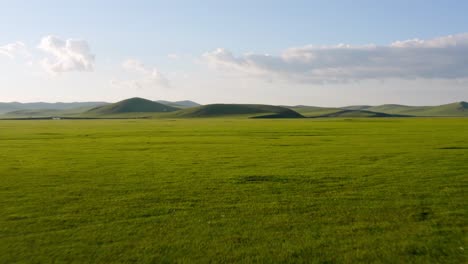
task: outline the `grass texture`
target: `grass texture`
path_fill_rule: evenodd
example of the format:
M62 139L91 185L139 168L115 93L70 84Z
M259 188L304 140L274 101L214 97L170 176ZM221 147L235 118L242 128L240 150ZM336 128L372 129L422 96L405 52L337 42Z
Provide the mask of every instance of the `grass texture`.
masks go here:
M390 263L466 263L467 238L468 120L462 118L376 119L293 119L289 120L245 119L76 120L0 121L0 263L230 263L234 262L343 263L375 262Z

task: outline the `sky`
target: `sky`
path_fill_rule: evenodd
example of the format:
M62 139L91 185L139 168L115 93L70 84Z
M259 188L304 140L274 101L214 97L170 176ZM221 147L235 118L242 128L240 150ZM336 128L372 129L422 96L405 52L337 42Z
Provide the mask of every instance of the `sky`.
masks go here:
M132 97L142 97L154 100L191 100L201 103L262 103L266 104L334 106L393 103L416 105L435 105L468 100L468 1L436 0L373 1L355 0L298 1L294 0L219 1L203 0L100 1L0 0L0 102L16 101L29 102L117 101Z

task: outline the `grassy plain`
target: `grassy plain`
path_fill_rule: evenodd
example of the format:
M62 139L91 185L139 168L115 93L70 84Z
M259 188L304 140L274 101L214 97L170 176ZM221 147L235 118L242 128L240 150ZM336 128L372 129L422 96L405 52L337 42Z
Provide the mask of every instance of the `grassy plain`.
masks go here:
M305 119L283 120L221 119L153 120L76 120L0 121L0 263L48 263L55 262L96 263L239 262L353 263L360 262L407 263L466 263L467 237L468 119L459 118L419 119L377 119Z

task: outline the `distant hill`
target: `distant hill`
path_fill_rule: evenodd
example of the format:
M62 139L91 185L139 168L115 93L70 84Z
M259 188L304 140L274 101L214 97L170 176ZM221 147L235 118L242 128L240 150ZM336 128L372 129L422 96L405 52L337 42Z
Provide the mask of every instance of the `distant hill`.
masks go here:
M395 104L388 104L376 106L361 105L349 106L337 108L318 107L310 106L300 106L290 107L290 108L307 117L335 117L344 116L367 117L371 117L378 116L382 117L391 116L413 116L417 117L430 116L449 116L460 116L468 116L468 102L458 102L455 103L437 106L410 106Z
M353 106L342 108L328 108L324 107L304 106L298 106L290 108L307 117L315 118L320 117L395 117L399 116L402 117L407 115L401 115L384 113L365 110L360 108L365 108L371 106ZM352 109L345 109L350 108Z
M136 97L128 99L115 103L97 107L93 108L89 110L84 113L86 115L115 115L127 113L150 113L171 112L179 110L179 108L162 104L157 102L141 98Z
M352 106L340 107L341 109L350 110L366 110L372 107L373 106L365 105L354 105Z
M436 106L411 106L395 104L386 104L377 106L361 105L356 105L337 108L333 107L321 107L301 105L293 106L278 106L258 104L219 104L201 105L190 100L172 102L163 100L153 101L136 97L115 103L97 102L47 103L42 102L32 103L22 103L16 102L0 103L0 118L26 118L69 117L100 118L104 117L123 118L150 118L179 117L183 118L194 117L220 117L227 116L231 117L274 118L317 117L401 117L405 116L424 117L468 117L468 102L460 102Z
M10 117L46 117L57 116L62 114L62 110L54 109L25 109L21 110L18 110L5 113L4 115Z
M365 110L348 110L344 109L339 111L322 115L315 117L356 117L360 118L367 117L409 117L405 115L390 114L378 112L369 111Z
M295 106L289 108L297 112L306 117L315 117L333 113L340 111L342 111L342 109L338 108L333 108L309 106Z
M418 112L423 111L427 109L432 108L432 106L410 106L395 104L383 104L385 105L374 106L367 108L367 110L394 114L398 114L412 112Z
M82 113L94 107L79 107L77 108L59 110L61 109L25 109L8 112L0 116L3 118L26 118L49 117L65 117L78 116Z
M409 106L403 105L389 104L378 106L374 106L367 109L367 110L372 111L385 113L392 114L400 114L416 116L468 116L468 102L459 102L437 106Z
M304 116L290 109L284 107L268 105L250 104L212 104L191 108L185 109L172 113L171 116L178 117L190 118L195 117L212 117L235 116L251 117L260 118L300 118Z
M171 106L179 108L186 108L199 106L201 105L197 103L189 100L178 101L174 101L174 102L162 100L159 100L155 102L157 102L161 103L165 105Z
M45 109L52 110L50 109L58 110L62 110L78 108L89 108L104 105L109 103L103 102L77 102L65 103L61 102L53 103L38 102L30 103L8 102L0 102L0 114L3 114L9 112L20 110L34 110Z

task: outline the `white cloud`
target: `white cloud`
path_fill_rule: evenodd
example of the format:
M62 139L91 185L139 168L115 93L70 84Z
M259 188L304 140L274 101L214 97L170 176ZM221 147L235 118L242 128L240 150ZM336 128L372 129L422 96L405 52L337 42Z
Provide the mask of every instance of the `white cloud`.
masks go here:
M70 39L64 40L54 36L46 36L42 38L38 48L48 54L50 57L42 59L42 66L48 71L52 73L57 73L77 71L93 71L95 57L91 52L90 48L87 42L83 40L78 40Z
M18 42L11 43L1 46L0 47L0 55L3 55L10 58L10 59L23 58L27 59L31 57L31 55L27 47L23 42L17 41Z
M135 72L143 74L149 74L151 71L151 69L148 69L141 61L134 59L126 59L122 64L122 68L130 72Z
M132 86L137 88L141 88L149 86L170 87L169 81L164 74L163 74L156 68L152 68L148 67L138 60L132 59L126 59L122 64L123 69L130 73L137 74L138 79L127 81L121 82L115 81L111 82L115 85L122 84L126 86Z
M402 41L397 41L391 44L392 47L407 48L444 48L462 46L468 46L468 33L463 33L465 34L452 35L426 40L414 39Z
M374 79L388 79L392 78L403 79L459 79L468 78L468 33L448 36L427 40L416 39L403 41L398 41L386 46L367 45L355 46L341 44L334 46L307 46L286 49L280 56L256 54L248 54L241 56L235 56L226 49L219 49L203 54L204 60L217 68L239 72L249 75L270 79L279 78L309 83L340 82Z

